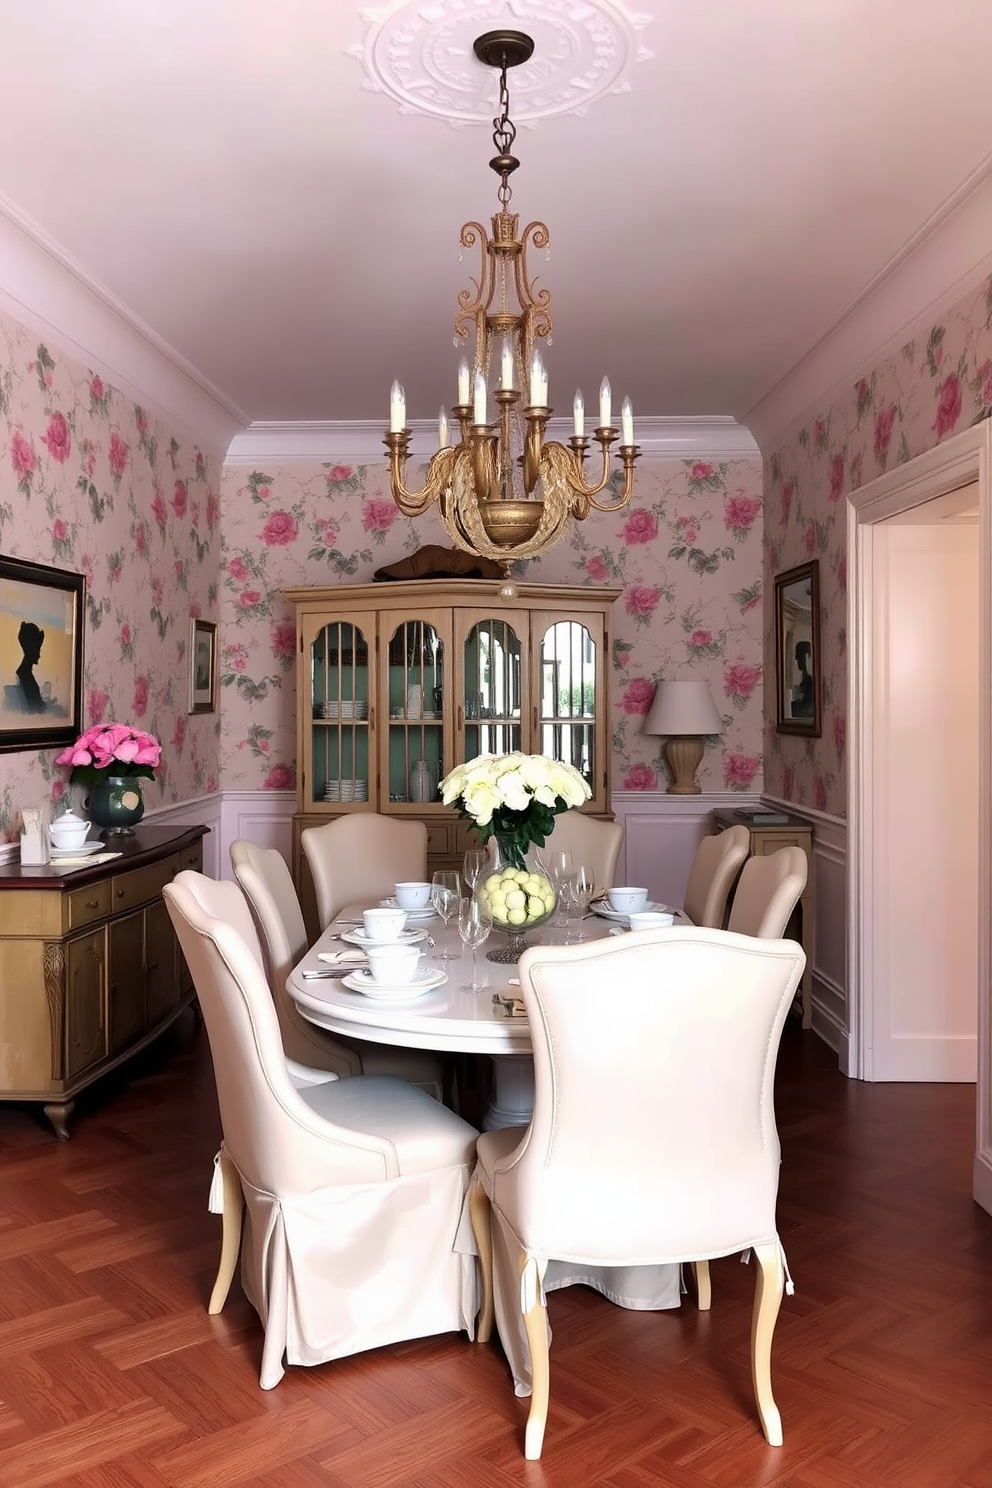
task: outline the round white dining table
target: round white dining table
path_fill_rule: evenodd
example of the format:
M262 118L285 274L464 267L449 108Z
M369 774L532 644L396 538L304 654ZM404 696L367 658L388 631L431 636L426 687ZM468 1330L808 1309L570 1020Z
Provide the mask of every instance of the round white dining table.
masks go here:
M534 1082L529 1025L526 1016L510 1016L505 1002L494 999L494 992L509 1000L519 993L515 964L487 961L486 945L478 953L480 991L466 990L471 980L471 959L453 925L446 929L438 917L407 928L425 930L435 944L424 943L424 964L446 971L446 982L420 995L397 1001L381 1001L345 987L339 978L304 976L305 972L334 970L319 959L320 953L336 953L350 948L340 935L360 924L362 906L347 906L290 973L287 988L303 1015L317 1026L372 1042L438 1051L486 1054L493 1058L493 1090L483 1121L484 1130L528 1125L533 1110ZM572 943L608 935L617 923L591 912L579 922L541 926L527 938L531 944L563 943L568 932ZM437 949L448 949L451 959L438 959ZM492 932L492 944L503 944L500 932Z

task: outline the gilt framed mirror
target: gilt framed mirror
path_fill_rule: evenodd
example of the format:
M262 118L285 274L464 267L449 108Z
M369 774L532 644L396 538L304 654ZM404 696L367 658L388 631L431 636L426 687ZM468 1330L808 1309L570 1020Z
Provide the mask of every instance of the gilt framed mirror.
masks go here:
M820 737L822 730L822 663L820 646L819 562L812 561L778 574L774 580L774 596L776 647L777 733Z

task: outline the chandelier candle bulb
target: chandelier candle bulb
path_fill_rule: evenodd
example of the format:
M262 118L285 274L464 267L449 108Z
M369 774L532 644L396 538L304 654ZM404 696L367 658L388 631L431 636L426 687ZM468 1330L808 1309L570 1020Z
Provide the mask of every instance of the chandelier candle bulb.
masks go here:
M474 383L473 416L475 425L482 426L486 424L487 406L487 392L485 378L481 370L476 370Z
M628 447L633 445L633 417L631 401L629 397L625 397L622 404L621 413L621 426L622 430L621 439L622 445Z
M406 417L405 396L404 390L398 381L393 381L390 393L390 433L399 433L404 430Z
M438 425L438 440L439 448L442 449L449 447L449 429L447 413L442 406L439 414Z
M463 407L468 406L470 401L470 373L467 360L463 357L459 363L457 376L458 396L458 404Z
M577 389L573 402L573 419L574 437L578 439L584 439L584 400L581 391Z
M612 396L611 387L608 379L604 377L600 385L599 406L599 424L601 428L609 428L611 424L611 416Z
M512 347L508 341L504 341L502 352L500 388L504 390L514 390L514 374L513 351Z

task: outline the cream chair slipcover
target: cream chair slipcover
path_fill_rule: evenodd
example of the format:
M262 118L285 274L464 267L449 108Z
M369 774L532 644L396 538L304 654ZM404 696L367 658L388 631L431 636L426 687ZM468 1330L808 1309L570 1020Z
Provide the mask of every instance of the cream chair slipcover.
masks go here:
M476 1298L475 1259L454 1249L477 1135L462 1119L401 1079L358 1076L297 1089L288 1077L276 1014L261 965L235 924L249 913L239 887L183 870L163 892L196 988L210 1042L223 1134L210 1201L224 1216L222 1262L208 1310L222 1310L237 1261L243 1210L242 1284L265 1329L259 1384L272 1389L288 1364L312 1365L390 1343L473 1327Z
M249 905L262 944L272 994L287 1058L305 1066L329 1070L342 1077L391 1073L418 1085L436 1100L443 1099L444 1063L441 1056L430 1051L402 1049L336 1036L316 1027L303 1017L285 986L290 972L308 948L304 917L288 867L278 850L260 846L242 838L231 843L230 853L233 871Z
M734 881L749 852L750 834L745 826L740 825L703 838L697 849L691 866L684 899L684 912L695 926L719 929L723 928L727 902Z
M422 822L389 817L369 812L357 812L302 831L301 843L313 879L319 924L323 931L346 905L362 903L368 907L393 893L397 881L424 881L427 862L427 830Z
M766 856L752 856L744 865L734 893L727 929L732 931L767 939L778 939L784 934L792 913L806 887L808 867L805 850L797 846L788 846Z
M535 1064L535 1102L530 1127L484 1133L478 1140L478 1160L469 1199L485 1290L477 1337L489 1337L494 1312L519 1393L529 1386L519 1341L521 1314L530 1356L533 1390L524 1451L532 1460L541 1454L548 1407L548 1335L543 1284L550 1257L594 1265L651 1265L721 1256L752 1249L758 1262L752 1344L752 1375L762 1425L770 1445L782 1443L781 1422L771 1391L770 1350L786 1270L775 1218L780 1152L773 1107L773 1081L780 1033L806 961L800 945L690 927L661 930L576 945L529 947L519 961L521 991L529 1016Z
M619 823L600 820L573 808L556 815L552 833L546 842L544 851L562 850L571 852L573 864L585 866L591 870L596 888L601 891L614 886L616 867L623 839L623 828Z

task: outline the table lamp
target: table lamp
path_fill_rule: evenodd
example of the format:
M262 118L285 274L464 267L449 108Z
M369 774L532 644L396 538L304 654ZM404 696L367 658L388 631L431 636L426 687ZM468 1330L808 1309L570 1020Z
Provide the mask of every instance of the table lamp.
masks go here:
M676 794L700 794L701 790L695 775L704 754L704 736L722 734L723 722L712 699L707 683L701 679L672 679L659 682L644 727L644 734L663 736L667 739L662 752L672 778L666 792Z

